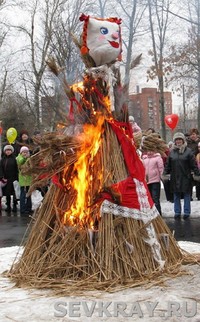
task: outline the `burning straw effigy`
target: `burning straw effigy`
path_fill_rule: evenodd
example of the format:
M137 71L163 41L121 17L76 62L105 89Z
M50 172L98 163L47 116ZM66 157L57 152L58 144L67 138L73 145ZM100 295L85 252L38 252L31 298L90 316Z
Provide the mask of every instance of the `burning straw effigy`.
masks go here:
M24 167L23 172L32 174L33 182L30 192L36 188L44 185L51 179L50 188L32 220L22 255L19 259L14 262L8 274L13 281L20 287L31 287L52 289L59 293L72 294L73 292L97 289L111 291L126 287L137 286L151 281L165 274L175 275L181 272L180 268L184 257L176 241L152 201L145 180L144 168L137 152L129 123L127 123L128 113L121 96L121 86L119 78L119 71L111 65L95 62L80 45L87 69L84 75L82 84L75 89L69 86L63 77L63 82L70 101L70 111L73 122L64 126L62 133L46 133L40 141L40 151L31 157ZM84 15L80 18L86 21L89 35L89 23L104 23L112 29L112 24L119 26L121 22L115 18L104 20L96 20ZM50 58L48 65L55 75L59 75L60 71L54 60ZM152 142L153 147L161 139L156 136ZM158 145L164 150L166 145Z

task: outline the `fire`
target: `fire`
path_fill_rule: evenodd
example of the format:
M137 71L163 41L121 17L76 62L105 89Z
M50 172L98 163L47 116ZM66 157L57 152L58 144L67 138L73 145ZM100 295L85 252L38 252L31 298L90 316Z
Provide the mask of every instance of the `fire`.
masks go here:
M72 85L71 86L71 87L74 92L78 92L83 90L84 89L83 84L83 82L79 82L77 83L76 83Z
M84 125L84 131L81 139L83 143L82 148L78 157L78 161L74 164L74 168L73 175L71 181L71 185L76 193L76 197L70 209L65 212L64 217L64 223L71 225L79 225L82 227L86 225L92 228L93 224L94 224L93 219L90 213L91 212L90 205L92 201L92 196L94 192L91 190L93 180L101 182L102 180L102 171L98 171L97 167L95 164L94 159L98 152L101 145L103 129L104 118L101 114L97 119L97 125L87 124Z

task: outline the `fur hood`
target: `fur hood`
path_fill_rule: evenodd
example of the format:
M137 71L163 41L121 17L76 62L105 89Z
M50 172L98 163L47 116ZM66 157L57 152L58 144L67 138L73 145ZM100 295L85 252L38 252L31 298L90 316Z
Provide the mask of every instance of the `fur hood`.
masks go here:
M176 139L181 139L185 142L186 142L186 138L184 134L180 132L178 132L174 134L173 138L173 142L174 144Z
M183 154L185 150L187 147L187 142L186 141L180 146L178 146L175 144L174 143L172 149L177 150L179 150L179 153L182 154Z
M179 150L179 153L182 154L183 154L187 146L187 143L186 138L184 134L180 132L178 132L174 134L173 139L173 143L174 143L172 147L172 149L177 150ZM175 143L176 139L181 139L183 140L183 144L181 146L177 146Z

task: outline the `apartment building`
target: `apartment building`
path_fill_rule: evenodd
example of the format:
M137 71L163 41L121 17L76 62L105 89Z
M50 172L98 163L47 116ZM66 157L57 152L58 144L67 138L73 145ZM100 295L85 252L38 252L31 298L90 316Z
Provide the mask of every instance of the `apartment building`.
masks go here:
M138 124L143 130L150 128L154 128L156 131L160 132L160 127L161 129L160 123L159 100L160 95L156 88L142 88L140 93L139 87L137 87L136 93L129 95L129 114L134 116L135 120ZM165 108L165 115L172 114L172 92L164 92Z

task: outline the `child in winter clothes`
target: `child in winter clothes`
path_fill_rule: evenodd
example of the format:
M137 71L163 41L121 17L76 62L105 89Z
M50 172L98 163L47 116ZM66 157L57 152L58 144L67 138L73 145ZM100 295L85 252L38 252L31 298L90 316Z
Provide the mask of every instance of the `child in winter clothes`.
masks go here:
M134 117L130 115L129 118L129 122L131 126L133 133L137 133L143 131L141 129L135 121Z
M13 183L16 180L18 180L18 168L15 155L14 154L14 149L12 145L5 145L3 151L3 155L0 164L1 169L1 173L0 177L6 179L7 179L7 183L3 189L3 195L6 196L6 204L7 206L5 210L9 216L12 210L13 213L17 213L17 201L14 190ZM11 206L11 198L13 199L12 202L12 209Z
M27 215L32 213L32 204L31 195L29 196L27 196L28 191L31 184L32 178L30 175L22 175L21 171L21 167L27 160L30 156L30 153L28 147L24 146L22 146L20 150L20 152L16 159L17 161L19 171L19 175L20 195L20 212L21 216L27 216Z
M150 151L149 151L143 155L142 158L143 163L145 168L146 178L147 183L151 196L160 215L162 215L161 210L160 200L161 180L161 176L163 172L164 168L164 165L163 160L160 154L161 153L157 153Z

